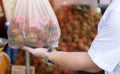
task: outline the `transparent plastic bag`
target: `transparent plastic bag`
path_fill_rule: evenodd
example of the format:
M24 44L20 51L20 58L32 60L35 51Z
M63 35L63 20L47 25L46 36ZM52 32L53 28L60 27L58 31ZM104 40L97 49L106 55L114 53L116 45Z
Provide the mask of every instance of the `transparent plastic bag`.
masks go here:
M57 47L59 42L60 34L61 34L60 31L59 24L56 17L54 12L48 0L17 0L17 3L15 9L14 14L11 20L10 25L8 29L8 38L9 46L13 48L20 48L24 46L37 47Z

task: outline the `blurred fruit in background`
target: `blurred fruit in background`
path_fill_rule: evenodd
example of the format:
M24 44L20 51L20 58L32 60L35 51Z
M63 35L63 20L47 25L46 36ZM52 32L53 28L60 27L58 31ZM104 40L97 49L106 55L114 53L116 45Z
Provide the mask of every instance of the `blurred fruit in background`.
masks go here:
M71 6L62 6L61 9L59 9L56 13L56 14L58 18L59 24L60 22L61 33L62 35L60 40L60 44L58 48L58 50L68 51L86 51L88 50L90 45L91 45L92 40L93 40L97 33L97 28L99 20L100 20L101 14L97 13L98 12L93 11L88 7L90 6L84 5L77 6L73 5L69 5ZM67 50L65 50L64 46L65 47L66 47Z

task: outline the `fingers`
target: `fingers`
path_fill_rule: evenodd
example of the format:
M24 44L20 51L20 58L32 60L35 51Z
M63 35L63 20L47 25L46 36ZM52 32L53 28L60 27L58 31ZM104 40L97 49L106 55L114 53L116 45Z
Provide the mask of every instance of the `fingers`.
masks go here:
M33 53L31 52L35 49L28 47L24 46L26 47L23 47L22 49L31 53Z

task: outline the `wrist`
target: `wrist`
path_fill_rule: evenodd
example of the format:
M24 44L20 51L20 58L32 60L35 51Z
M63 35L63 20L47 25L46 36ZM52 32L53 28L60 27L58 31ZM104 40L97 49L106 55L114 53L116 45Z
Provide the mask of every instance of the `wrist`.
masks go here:
M49 65L53 65L55 63L53 62L49 59L51 54L54 50L52 49L48 49L45 53L44 58L47 64Z

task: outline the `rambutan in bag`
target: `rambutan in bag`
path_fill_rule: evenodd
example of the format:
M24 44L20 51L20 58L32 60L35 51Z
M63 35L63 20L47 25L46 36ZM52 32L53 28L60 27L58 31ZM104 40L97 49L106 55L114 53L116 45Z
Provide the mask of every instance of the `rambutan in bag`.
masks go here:
M17 1L14 13L10 23L10 25L8 29L8 43L10 47L16 48L20 48L24 46L28 46L36 48L39 47L48 47L53 48L58 46L60 35L61 34L60 31L59 24L56 17L51 5L50 6L49 0L17 0Z

